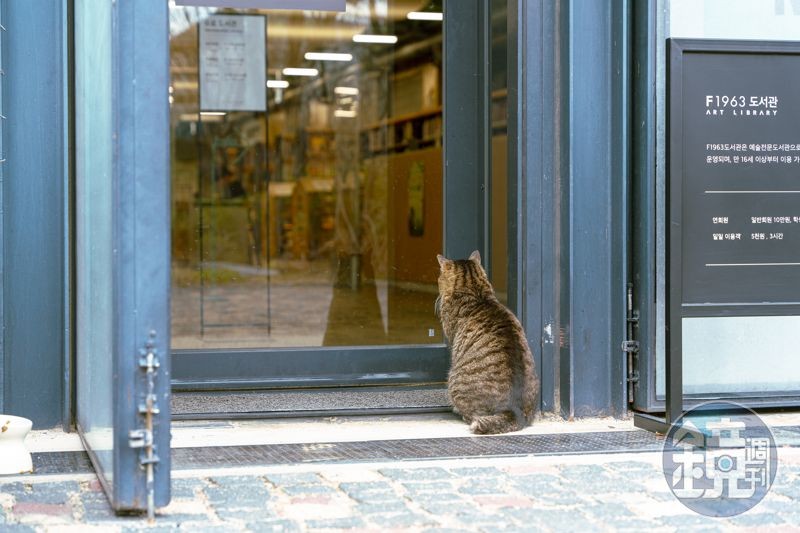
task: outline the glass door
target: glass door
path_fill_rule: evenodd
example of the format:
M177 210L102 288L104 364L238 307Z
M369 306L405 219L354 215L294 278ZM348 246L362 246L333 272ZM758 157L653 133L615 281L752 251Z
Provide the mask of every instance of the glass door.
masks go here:
M167 105L167 38L151 29L166 26L167 6L162 0L139 0L135 3L106 0L78 0L74 2L75 126L76 173L75 177L76 301L76 378L78 430L112 506L117 510L143 510L166 505L170 499L169 400L169 330L168 307L169 283L169 163L164 141L168 138Z
M483 116L474 105L484 77L474 50L480 50L479 2L463 2L451 14L441 0L351 0L343 12L284 10L238 10L179 6L170 9L170 72L172 188L172 306L174 385L180 389L363 385L444 382L449 362L439 321L434 312L438 275L437 252L466 257L473 249L483 249L482 222L483 199L470 196L481 188L484 126L455 128L446 140L444 105L470 110L464 126ZM455 157L473 172L445 175L445 159ZM456 27L446 42L444 26Z

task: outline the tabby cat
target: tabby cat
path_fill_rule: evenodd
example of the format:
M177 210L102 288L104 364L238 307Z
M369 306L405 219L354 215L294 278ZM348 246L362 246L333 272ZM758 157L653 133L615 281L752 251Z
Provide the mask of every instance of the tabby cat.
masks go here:
M533 359L522 326L512 312L499 302L480 262L480 254L475 250L467 260L450 260L438 254L440 273L438 280L439 294L435 305L451 350L451 367L448 379L448 393L455 413L460 414L475 434L494 434L519 430L531 423L538 389L533 370Z

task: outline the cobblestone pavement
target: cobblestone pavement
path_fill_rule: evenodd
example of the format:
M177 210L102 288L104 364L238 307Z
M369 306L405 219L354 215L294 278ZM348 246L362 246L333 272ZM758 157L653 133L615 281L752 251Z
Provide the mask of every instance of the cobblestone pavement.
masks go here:
M691 512L672 496L662 475L659 453L491 458L392 463L317 465L173 472L173 503L159 511L155 526L149 527L142 516L116 517L110 509L96 479L91 476L13 478L0 485L0 531L152 531L251 532L339 530L385 531L560 531L800 531L800 448L779 449L779 467L772 490L762 502L746 513L729 519L708 518Z

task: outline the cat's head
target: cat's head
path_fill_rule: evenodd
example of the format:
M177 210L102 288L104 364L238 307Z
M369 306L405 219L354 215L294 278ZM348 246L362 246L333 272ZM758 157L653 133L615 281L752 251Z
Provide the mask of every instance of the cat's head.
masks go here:
M482 266L479 252L476 250L466 259L454 260L448 259L441 255L436 255L440 266L440 274L438 280L439 293L445 299L455 293L468 293L478 295L493 295L494 291Z

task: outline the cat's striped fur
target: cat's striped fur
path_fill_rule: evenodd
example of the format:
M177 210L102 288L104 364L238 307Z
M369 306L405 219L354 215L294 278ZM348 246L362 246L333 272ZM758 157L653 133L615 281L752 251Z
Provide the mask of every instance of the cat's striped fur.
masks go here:
M533 359L522 326L512 312L499 302L480 262L480 255L476 250L467 260L450 260L440 255L436 257L440 263L439 294L436 308L451 349L451 367L448 379L448 393L455 412L463 417L475 434L502 433L521 429L531 423L539 384L534 378Z

